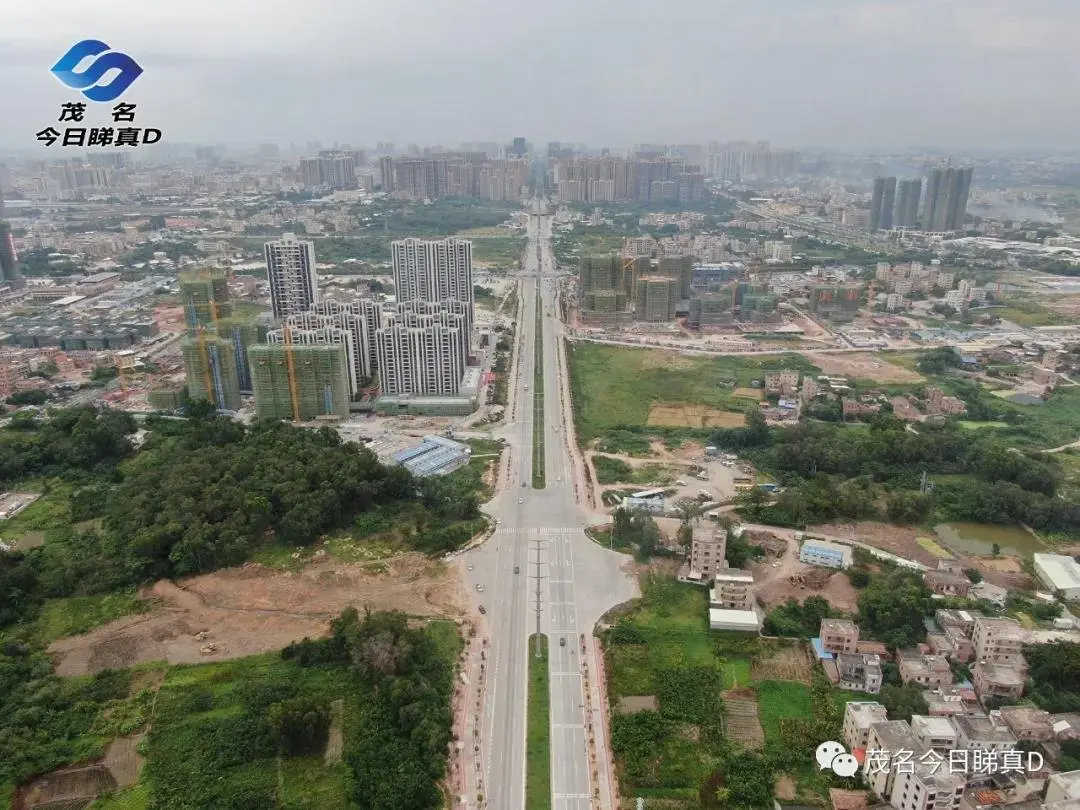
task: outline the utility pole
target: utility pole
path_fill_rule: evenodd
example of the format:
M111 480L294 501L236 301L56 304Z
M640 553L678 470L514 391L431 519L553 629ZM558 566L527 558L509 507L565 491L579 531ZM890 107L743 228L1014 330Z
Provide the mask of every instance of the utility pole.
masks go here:
M541 637L541 590L540 583L543 578L540 573L542 563L541 556L541 552L543 540L538 538L535 542L536 544L536 571L535 575L536 583L535 599L536 629L535 636L536 640L535 647L535 654L536 658L542 658Z

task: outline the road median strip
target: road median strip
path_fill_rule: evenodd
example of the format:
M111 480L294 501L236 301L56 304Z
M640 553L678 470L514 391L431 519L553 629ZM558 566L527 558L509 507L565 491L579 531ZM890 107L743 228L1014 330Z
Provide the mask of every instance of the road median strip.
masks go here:
M540 635L540 657L536 655L536 634L529 637L528 649L529 665L529 683L527 715L526 768L526 797L525 810L548 810L552 807L550 735L550 698L548 652L548 638Z

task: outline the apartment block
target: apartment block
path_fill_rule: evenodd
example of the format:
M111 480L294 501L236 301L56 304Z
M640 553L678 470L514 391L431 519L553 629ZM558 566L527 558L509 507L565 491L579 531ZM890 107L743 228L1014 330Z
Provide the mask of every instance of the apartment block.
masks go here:
M847 619L828 618L821 620L819 634L824 649L835 654L856 652L859 636L859 627L853 622Z
M382 395L448 396L458 394L466 368L467 357L461 347L469 340L465 317L448 312L435 316L404 312L384 313L383 326L376 331L376 336L380 389Z
M1008 618L977 616L974 621L972 635L976 658L979 662L1002 663L1023 663L1022 648L1025 642L1025 634L1022 627L1015 620Z
M294 234L286 233L281 239L268 242L264 248L274 318L283 318L287 315L305 313L318 299L318 295L314 248L314 242L297 239Z
M797 371L782 370L773 372L766 371L764 377L765 390L766 394L792 395L798 390L800 375Z
M393 273L397 302L421 301L434 302L450 300L465 302L468 306L468 332L472 329L474 293L471 242L451 237L443 240L424 240L412 238L392 242Z
M870 729L871 725L887 721L887 711L883 705L875 701L848 701L845 706L843 729L843 741L849 750L863 749L867 747Z

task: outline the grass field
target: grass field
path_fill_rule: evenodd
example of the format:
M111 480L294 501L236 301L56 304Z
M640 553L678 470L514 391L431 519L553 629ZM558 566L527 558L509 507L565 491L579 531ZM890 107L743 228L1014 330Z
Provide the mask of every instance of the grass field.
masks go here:
M534 489L542 489L546 486L544 396L543 357L543 327L542 320L543 304L538 288L536 302L535 364L534 368L533 403L533 445L532 468L532 485Z
M916 538L917 544L931 554L940 559L953 559L953 555L930 537L921 536Z
M1054 311L1029 298L1022 296L1010 296L1002 299L1003 307L995 307L989 311L1001 318L1025 327L1053 326L1066 324L1077 323L1077 318L1072 318L1062 313Z
M760 720L767 740L780 740L780 720L786 718L798 718L807 719L812 716L812 711L810 687L802 683L787 681L764 681L756 685Z
M1008 424L1004 422L994 421L978 421L960 420L956 423L965 430L977 430L989 428L1009 428Z
M526 776L526 810L548 810L552 807L551 786L550 729L550 697L548 651L548 637L541 636L541 657L537 658L535 654L536 635L530 636L528 645L529 667L529 687L527 719Z
M45 541L47 532L68 527L72 524L69 502L72 487L55 479L48 482L48 491L13 517L0 522L0 534L6 541L15 543L18 548L23 550L42 545ZM43 481L32 485L20 484L19 491L42 491L46 485Z
M46 644L63 637L84 633L105 623L124 616L145 611L148 607L147 603L137 598L134 590L91 596L80 596L46 600L36 623L37 636Z
M749 657L737 656L726 659L721 664L721 669L724 689L732 689L749 685L751 680L751 663Z
M500 236L473 239L473 258L477 263L499 267L518 267L526 242L525 236Z
M761 380L765 370L789 369L816 374L818 370L801 355L793 354L757 357L689 357L666 351L610 346L585 342L569 343L567 352L579 442L586 443L607 431L623 426L645 426L655 405L698 406L741 414L752 404L735 390L756 387L751 384Z

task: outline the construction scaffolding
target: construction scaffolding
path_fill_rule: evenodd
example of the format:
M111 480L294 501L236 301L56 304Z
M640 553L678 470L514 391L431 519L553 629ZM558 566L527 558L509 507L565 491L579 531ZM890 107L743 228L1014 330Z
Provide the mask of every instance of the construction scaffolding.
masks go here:
M229 298L228 279L224 272L219 270L201 270L181 273L179 278L180 296L185 312L185 321L190 335L195 335L199 327L214 328L218 319L228 317L231 313Z
M321 418L346 418L349 411L349 373L344 345L297 345L292 343L290 330L286 330L285 344L255 345L248 349L247 358L254 390L256 411L259 418L305 421Z
M237 411L241 406L240 387L233 341L209 332L205 327L200 327L196 338L184 338L181 342L181 350L187 375L189 397L193 400L208 400L219 410Z

